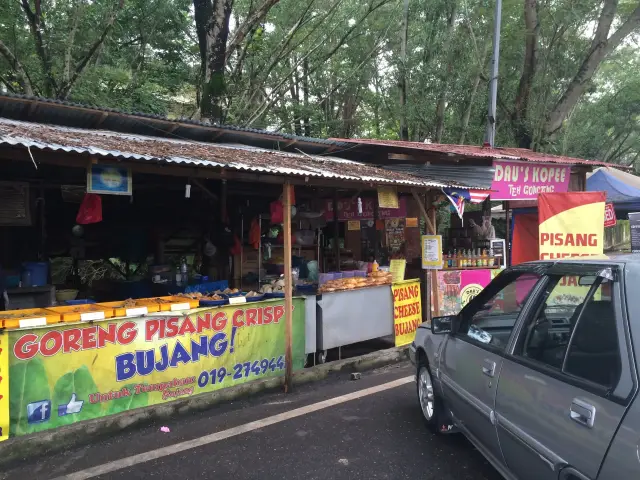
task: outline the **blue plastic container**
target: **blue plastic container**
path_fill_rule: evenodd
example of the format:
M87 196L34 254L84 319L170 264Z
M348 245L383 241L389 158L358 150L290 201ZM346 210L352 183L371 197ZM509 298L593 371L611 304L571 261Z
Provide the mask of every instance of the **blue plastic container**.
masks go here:
M31 281L31 285L22 285L25 286L35 286L33 287L43 286L47 285L48 277L48 263L44 262L27 262L23 264L23 268L30 273Z
M92 304L96 304L95 300L89 299L76 299L74 300L66 300L65 303L67 305L77 305Z

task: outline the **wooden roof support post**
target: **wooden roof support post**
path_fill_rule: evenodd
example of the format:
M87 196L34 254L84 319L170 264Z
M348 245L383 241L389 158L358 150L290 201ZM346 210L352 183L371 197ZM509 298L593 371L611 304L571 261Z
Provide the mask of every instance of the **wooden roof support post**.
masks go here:
M415 189L412 189L412 194L425 220L427 227L427 232L430 234L435 234L436 231L435 226L432 222L430 216L429 216L422 200Z
M291 392L292 386L292 376L293 372L292 365L292 326L293 306L292 302L293 298L292 271L292 249L291 216L291 194L292 186L288 181L284 184L283 195L284 244L284 271L285 293L285 393Z
M437 270L433 269L434 270L430 270L431 280L431 296L433 308L432 315L436 317L440 315L439 299L438 289ZM436 207L433 204L434 200L434 196L430 193L428 195L428 211L430 215L432 232L433 235L437 235Z
M431 306L432 300L436 302L436 307L434 310L437 315L438 310L437 305L438 301L437 294L437 274L435 270L425 271L425 281L424 304L423 311L425 315L424 318L427 322L430 322L432 317L432 310ZM412 189L412 194L421 212L426 224L427 234L433 235L437 233L436 227L435 210L429 213L416 189ZM430 194L428 193L426 198L428 199L427 205L430 209L432 203Z

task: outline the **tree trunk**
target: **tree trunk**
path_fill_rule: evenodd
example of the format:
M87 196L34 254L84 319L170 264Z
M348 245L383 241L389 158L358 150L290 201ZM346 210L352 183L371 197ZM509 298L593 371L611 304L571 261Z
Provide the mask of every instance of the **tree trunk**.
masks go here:
M304 135L310 137L311 135L311 125L309 115L309 64L307 58L303 62L303 92L304 112L303 116L304 130Z
M525 28L525 53L523 70L520 79L515 101L514 109L512 117L512 122L515 136L519 147L524 148L530 148L533 140L531 129L528 125L528 111L530 96L537 65L537 57L539 29L538 14L538 4L537 0L525 0L524 8Z
M71 77L70 75L73 49L80 13L83 3L79 2L69 13L73 16L72 21L72 27L67 42L67 46L65 54L64 70L63 75L63 82L68 83Z
M229 31L229 23L232 10L233 0L194 0L194 14L201 57L202 95L200 108L203 118L218 123L223 123L223 102L226 91L225 80L226 48Z
M605 0L598 23L598 27L590 48L580 68L551 112L545 125L545 134L551 137L558 132L571 109L576 105L589 86L595 73L606 56L610 53L628 36L640 27L640 1L632 13L616 32L609 37L609 32L618 7L618 0Z
M264 2L249 14L248 18L238 27L230 41L226 51L229 58L243 42L251 30L264 20L270 9L277 4L280 0L264 0ZM234 0L231 0L229 9L231 9Z
M401 111L400 124L400 139L407 141L409 140L409 134L407 108L407 61L406 56L407 52L408 32L409 10L409 0L404 0L404 5L402 25L401 36L401 62L399 83L400 91L400 107Z
M301 136L302 134L300 110L300 103L298 73L297 69L292 69L290 84L290 93L293 105L293 131L296 135ZM296 64L295 55L291 63Z
M486 58L488 51L488 45L486 43L480 60L480 65L477 66L477 71L472 84L472 89L470 93L468 102L463 115L461 126L461 134L459 142L461 145L465 144L468 127L475 99L482 77L482 71L485 65Z
M457 13L457 1L451 1L449 15L447 21L447 28L445 40L442 50L446 56L446 68L441 68L440 81L440 93L438 99L436 110L436 118L435 139L436 143L442 143L444 132L445 114L447 98L448 84L451 79L453 71L453 50L451 46L455 29L455 24Z
M25 95L32 96L34 95L32 84L23 66L8 47L0 40L0 55L4 57L13 70L15 77L20 85Z

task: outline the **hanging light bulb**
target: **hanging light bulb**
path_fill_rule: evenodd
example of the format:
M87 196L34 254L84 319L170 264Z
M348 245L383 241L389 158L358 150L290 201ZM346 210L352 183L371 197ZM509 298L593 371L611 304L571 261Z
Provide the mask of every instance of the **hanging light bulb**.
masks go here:
M363 211L363 207L361 198L359 196L357 200L357 204L358 214L361 215L362 215Z
M191 185L187 183L185 186L185 198L190 198L191 189Z

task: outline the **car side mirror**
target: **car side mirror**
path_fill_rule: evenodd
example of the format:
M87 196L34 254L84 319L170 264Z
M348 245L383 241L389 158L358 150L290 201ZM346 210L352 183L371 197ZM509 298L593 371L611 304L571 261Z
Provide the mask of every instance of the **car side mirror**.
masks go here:
M458 318L455 314L450 316L434 317L431 322L431 330L433 334L450 334L455 333L457 328Z

